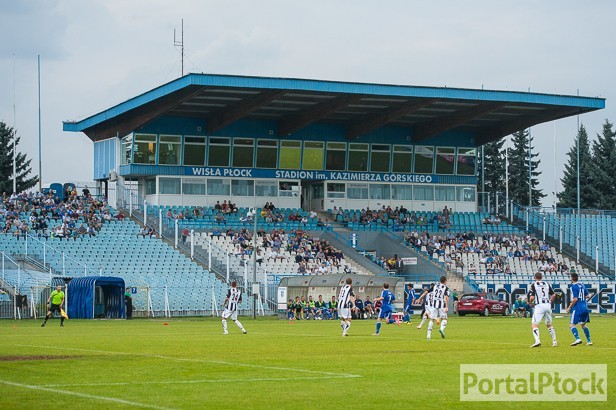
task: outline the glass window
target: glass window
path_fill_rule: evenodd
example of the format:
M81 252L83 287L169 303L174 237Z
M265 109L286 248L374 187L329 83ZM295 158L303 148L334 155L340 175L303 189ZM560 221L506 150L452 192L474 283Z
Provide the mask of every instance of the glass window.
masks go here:
M185 195L205 195L206 191L206 180L203 178L182 178L182 193Z
M233 167L250 168L254 166L254 139L234 138L233 143Z
M457 187L457 201L462 202L475 202L476 192L476 188L474 187Z
M217 195L222 196L220 195L229 196L230 194L230 180L226 179L207 179L207 195Z
M412 173L412 160L413 148L412 146L394 145L393 150L393 159L392 172L397 173Z
M132 134L122 138L121 143L121 163L122 165L126 164L130 164L132 161L131 155L132 151L132 145L133 139Z
M347 198L350 199L368 199L368 185L366 184L348 184L347 191Z
M180 165L181 137L179 136L161 135L159 141L159 159L158 163L161 165Z
M257 140L257 147L256 166L257 168L276 169L277 167L278 145L278 140Z
M154 178L150 178L152 179L146 179L145 182L145 194L147 195L151 195L156 194L156 179Z
M205 164L206 144L205 137L190 137L188 136L184 138L184 143L183 164L189 166L204 166Z
M395 184L391 186L392 188L392 199L397 200L412 200L412 186L410 185L399 185Z
M348 171L368 171L368 144L358 143L349 143L349 150Z
M419 174L433 174L434 151L434 147L422 146L415 146L414 167L414 173Z
M239 180L231 180L232 195L237 196L254 196L254 180L245 180L241 179Z
M230 146L229 138L210 137L209 142L208 165L210 166L214 166L229 167Z
M327 183L327 197L330 198L345 198L345 184L343 183Z
M165 178L161 177L160 179L159 177L160 194L174 194L179 195L181 192L181 178Z
M300 188L298 181L279 181L279 196L284 197L299 197Z
M454 175L454 170L455 148L445 147L437 147L436 164L436 173L439 174Z
M476 170L477 156L475 148L463 148L458 148L457 167L457 175L476 175Z
M155 164L157 150L156 135L135 134L133 149L134 153L133 162L137 164Z
M278 196L278 183L275 181L255 181L255 188L256 196Z
M302 168L304 170L323 170L323 158L324 144L323 142L309 141L304 141Z
M370 168L372 172L389 172L390 168L390 152L391 148L390 145L378 144L372 144L371 160L370 164Z
M382 199L389 200L390 198L390 185L388 184L373 184L369 186L370 192L370 198L373 199Z
M433 186L416 186L418 185L414 186L414 200L426 200L433 201L434 199L434 191Z
M451 202L455 201L455 187L451 186L435 186L435 200L438 201L451 201Z
M281 145L279 163L279 168L284 169L300 169L301 149L301 141L296 141L282 140Z
M316 183L311 185L312 193L312 198L315 199L323 199L324 197L324 184L322 183Z
M345 170L346 156L346 143L336 142L328 142L326 148L327 148L326 155L326 170L339 171Z

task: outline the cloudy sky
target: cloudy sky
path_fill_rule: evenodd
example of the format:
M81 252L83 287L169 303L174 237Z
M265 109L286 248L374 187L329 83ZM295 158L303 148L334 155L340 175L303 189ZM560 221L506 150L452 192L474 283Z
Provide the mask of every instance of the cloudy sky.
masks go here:
M184 18L185 72L308 78L312 79L525 91L604 97L608 108L579 117L593 139L606 118L616 123L613 101L616 94L615 58L616 2L605 0L586 2L564 0L528 1L426 1L404 0L377 1L323 0L300 1L282 0L257 1L157 0L1 0L0 5L0 121L16 127L21 138L20 148L32 159L35 173L38 169L37 54L41 56L41 105L42 115L43 183L92 180L92 142L83 134L62 132L62 121L82 119L180 76L180 53L173 43L173 29L179 29ZM534 127L532 131L541 160L541 187L546 194L559 190L566 154L574 143L577 126L576 117ZM543 203L552 205L552 194Z

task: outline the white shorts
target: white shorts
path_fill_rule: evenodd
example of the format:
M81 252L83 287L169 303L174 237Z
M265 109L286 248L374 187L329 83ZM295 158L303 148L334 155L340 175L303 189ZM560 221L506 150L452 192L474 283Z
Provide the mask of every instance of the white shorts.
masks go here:
M225 308L222 314L222 318L225 319L229 318L230 317L233 321L237 320L237 315L238 317L237 309L236 311L232 311Z
M551 309L551 304L539 304L534 306L533 310L532 323L536 325L540 323L542 319L546 319L545 320L546 325L551 325L552 321Z
M435 320L440 318L445 319L447 318L447 313L444 308L438 308L427 306L426 307L426 313L428 314L428 318L432 320Z
M351 319L352 315L351 314L351 309L349 308L339 308L339 312L338 310L340 320L341 319Z

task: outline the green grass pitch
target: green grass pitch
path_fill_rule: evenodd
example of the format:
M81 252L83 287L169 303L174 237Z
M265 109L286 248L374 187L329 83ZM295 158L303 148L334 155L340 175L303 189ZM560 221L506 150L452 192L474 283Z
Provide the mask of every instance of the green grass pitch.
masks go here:
M410 325L383 325L380 337L373 337L375 320L354 321L347 338L342 337L338 321L289 321L270 318L240 318L249 333L244 336L233 322L229 322L229 335L223 335L219 318L145 319L128 321L98 320L70 320L60 329L58 320L52 320L42 329L39 320L0 320L0 408L22 409L53 408L69 409L150 408L156 409L221 408L253 409L398 408L451 408L486 409L527 408L536 404L521 402L460 402L459 364L527 363L608 364L608 401L595 403L541 402L541 409L575 406L612 409L616 400L616 316L595 314L590 325L594 346L568 346L573 341L566 318L554 319L560 345L552 348L546 327L541 325L542 348L531 349L530 320L507 317L450 317L444 340L435 329L432 340L426 340L426 328L416 329L417 319Z

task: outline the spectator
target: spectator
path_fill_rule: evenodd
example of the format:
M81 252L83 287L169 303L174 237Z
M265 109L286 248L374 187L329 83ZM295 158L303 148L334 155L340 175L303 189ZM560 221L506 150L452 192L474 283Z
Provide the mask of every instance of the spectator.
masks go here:
M185 244L188 237L190 233L187 227L184 227L182 231L181 230L182 244Z

